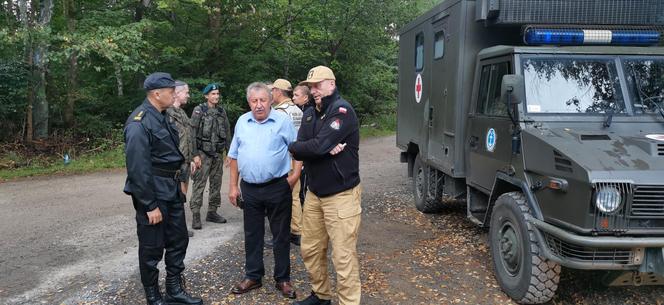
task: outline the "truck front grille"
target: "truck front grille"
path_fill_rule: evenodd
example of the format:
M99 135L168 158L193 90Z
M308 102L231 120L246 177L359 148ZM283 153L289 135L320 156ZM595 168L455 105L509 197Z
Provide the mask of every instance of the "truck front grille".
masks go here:
M634 187L634 194L631 209L631 216L640 218L643 217L658 217L656 218L664 217L664 185L638 185Z
M657 152L659 156L664 156L664 144L657 144Z
M549 234L545 234L547 245L553 254L559 257L575 261L583 262L602 263L606 263L622 265L631 265L637 263L638 259L634 259L638 256L633 249L607 248L591 248L572 244L561 240L554 236Z

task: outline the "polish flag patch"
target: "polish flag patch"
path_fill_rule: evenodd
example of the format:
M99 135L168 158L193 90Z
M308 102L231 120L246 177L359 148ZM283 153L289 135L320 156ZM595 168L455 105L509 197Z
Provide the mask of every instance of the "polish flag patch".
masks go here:
M347 113L347 109L343 107L339 107L338 111L341 113L345 114Z

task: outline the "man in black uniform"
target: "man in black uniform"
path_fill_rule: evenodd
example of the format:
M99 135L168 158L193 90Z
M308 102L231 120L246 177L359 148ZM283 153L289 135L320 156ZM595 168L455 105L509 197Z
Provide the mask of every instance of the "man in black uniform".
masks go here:
M289 148L295 159L304 161L304 166L308 175L308 189L303 210L302 225L301 254L312 285L312 294L305 300L293 304L298 305L327 305L331 303L332 293L328 274L327 249L330 242L332 246L332 259L337 275L337 294L341 305L359 305L361 297L361 286L359 274L359 263L356 247L361 219L361 191L359 171L359 124L353 108L338 92L334 74L328 67L318 66L310 70L307 78L304 82L310 87L315 100L315 107L307 109L304 113L296 142L290 143Z
M165 110L172 105L175 83L169 74L157 72L148 76L144 83L144 88L147 92L147 98L127 119L124 132L127 174L124 192L131 196L136 213L137 231L139 243L139 267L148 305L175 304L203 304L201 299L189 295L184 289L181 274L185 267L183 262L186 254L188 239L184 210L185 195L180 190L178 178L180 166L184 158L178 148L179 141L177 131L165 118ZM158 284L158 264L165 252L166 274L166 295L163 301Z

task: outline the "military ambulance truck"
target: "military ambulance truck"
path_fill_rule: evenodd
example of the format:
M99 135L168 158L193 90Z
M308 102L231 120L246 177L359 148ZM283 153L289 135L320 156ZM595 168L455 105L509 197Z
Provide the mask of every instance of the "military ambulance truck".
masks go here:
M425 213L436 212L451 201L466 201L468 219L487 228L496 279L507 294L519 303L545 303L553 297L558 286L561 267L598 271L608 285L647 285L664 283L664 53L663 48L664 0L446 0L404 27L399 36L399 81L397 145L412 181L416 208Z

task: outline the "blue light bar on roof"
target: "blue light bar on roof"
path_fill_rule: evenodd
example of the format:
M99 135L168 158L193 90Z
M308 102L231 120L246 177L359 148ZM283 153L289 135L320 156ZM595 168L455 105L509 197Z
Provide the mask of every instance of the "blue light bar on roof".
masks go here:
M603 30L591 29L569 28L542 28L528 27L524 33L524 40L526 44L531 45L629 45L638 45L642 46L658 44L661 36L660 32L656 30L633 30L629 29L623 30Z

